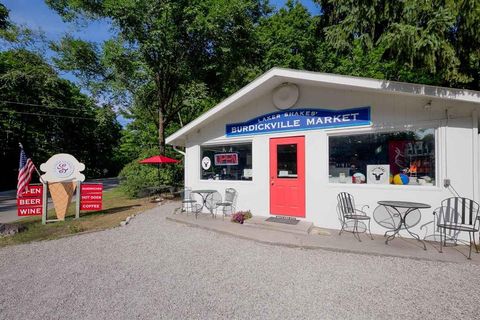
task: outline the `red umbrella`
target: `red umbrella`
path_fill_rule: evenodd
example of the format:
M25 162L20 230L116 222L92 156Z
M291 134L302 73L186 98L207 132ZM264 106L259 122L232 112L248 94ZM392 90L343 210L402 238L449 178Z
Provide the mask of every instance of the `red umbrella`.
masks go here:
M158 175L159 183L161 179L160 174L160 165L164 163L176 163L180 161L178 160L161 155L157 155L149 158L144 159L140 161L139 162L139 163L144 164L157 164L158 166Z
M175 159L160 155L156 155L146 159L139 161L139 163L146 164L153 164L172 163L176 163L180 161Z

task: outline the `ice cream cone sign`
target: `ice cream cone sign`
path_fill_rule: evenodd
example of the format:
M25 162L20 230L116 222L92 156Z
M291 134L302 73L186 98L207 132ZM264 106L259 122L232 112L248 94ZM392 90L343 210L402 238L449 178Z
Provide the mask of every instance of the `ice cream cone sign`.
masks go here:
M47 184L52 198L58 220L64 220L69 205L76 188L78 180L82 182L85 180L85 176L79 172L85 170L85 165L81 163L73 156L69 154L56 154L49 159L46 163L41 163L40 170L45 173L41 177Z

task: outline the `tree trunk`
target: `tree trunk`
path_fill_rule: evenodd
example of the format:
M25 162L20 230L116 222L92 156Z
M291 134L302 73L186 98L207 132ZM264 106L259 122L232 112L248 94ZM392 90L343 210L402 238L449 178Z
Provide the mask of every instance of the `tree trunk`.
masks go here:
M158 138L159 148L159 152L161 155L165 155L165 149L164 122L164 113L162 109L164 108L160 107L159 106L158 113Z
M161 74L157 72L155 79L157 93L158 107L158 137L159 155L165 155L165 114L164 110L165 106L165 101L162 90Z

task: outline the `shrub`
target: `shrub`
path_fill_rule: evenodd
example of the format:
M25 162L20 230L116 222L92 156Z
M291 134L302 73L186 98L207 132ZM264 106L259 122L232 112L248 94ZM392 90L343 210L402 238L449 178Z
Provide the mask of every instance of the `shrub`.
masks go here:
M158 165L140 164L139 161L148 157L158 154L155 150L150 150L145 152L137 159L127 164L122 170L119 175L120 181L120 188L125 192L127 196L136 197L146 196L145 190L150 187L166 186L165 185L177 187L181 186L183 182L183 161L176 164L162 164L159 171Z

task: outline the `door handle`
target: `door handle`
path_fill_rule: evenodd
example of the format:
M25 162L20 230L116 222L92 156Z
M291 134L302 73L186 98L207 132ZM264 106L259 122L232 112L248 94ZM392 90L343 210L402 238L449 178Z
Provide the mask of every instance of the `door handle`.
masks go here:
M271 184L272 185L274 185L274 181L272 179Z

